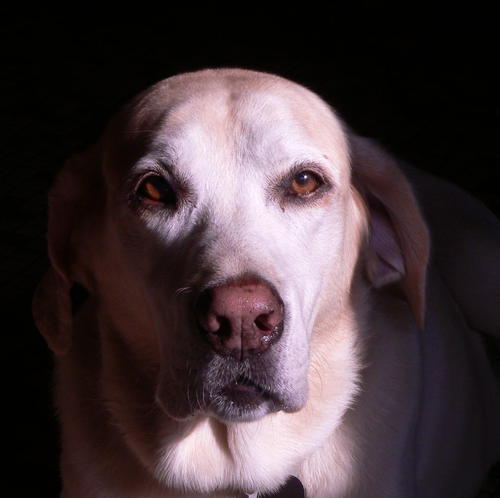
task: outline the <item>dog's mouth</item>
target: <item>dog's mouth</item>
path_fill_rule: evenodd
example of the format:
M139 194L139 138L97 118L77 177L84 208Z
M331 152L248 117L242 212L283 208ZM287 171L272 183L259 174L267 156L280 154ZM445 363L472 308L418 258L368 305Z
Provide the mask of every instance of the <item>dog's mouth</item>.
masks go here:
M239 376L236 381L229 384L221 390L221 395L228 399L231 402L236 403L242 406L254 407L259 405L265 401L270 400L270 393L247 377Z
M219 418L225 421L250 421L258 419L270 412L276 410L276 403L271 392L259 385L247 376L239 376L233 381L226 385L211 397L210 411Z

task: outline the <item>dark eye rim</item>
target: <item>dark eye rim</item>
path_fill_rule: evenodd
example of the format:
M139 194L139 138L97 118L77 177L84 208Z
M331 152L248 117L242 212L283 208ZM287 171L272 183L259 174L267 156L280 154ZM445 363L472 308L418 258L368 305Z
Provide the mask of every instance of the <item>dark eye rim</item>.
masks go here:
M130 198L131 201L134 206L149 209L172 209L177 207L178 201L178 193L173 181L165 177L165 175L155 171L149 171L142 174L137 178L135 179L133 189ZM168 201L163 201L161 200L157 201L148 198L140 193L140 189L148 179L153 177L161 179L168 185L171 195Z
M137 184L135 189L135 193L138 197L143 199L149 203L156 204L171 204L175 203L175 192L170 182L162 175L155 173L149 173L140 178ZM139 192L141 188L146 182L147 180L152 178L159 179L165 182L166 185L173 198L174 202L167 202L160 200L157 201L142 195Z
M278 189L284 193L284 197L286 201L291 202L302 203L310 201L314 201L333 188L333 183L325 173L321 167L313 163L301 163L292 168L288 173L279 183ZM291 188L292 183L298 174L306 172L313 174L319 185L314 191L304 194L300 194L292 191Z
M289 191L290 195L302 197L307 197L314 194L325 182L323 178L315 171L310 168L305 168L300 170L290 178ZM293 182L295 181L298 176L305 173L310 174L314 179L318 185L314 190L308 193L303 193L294 192L292 189Z

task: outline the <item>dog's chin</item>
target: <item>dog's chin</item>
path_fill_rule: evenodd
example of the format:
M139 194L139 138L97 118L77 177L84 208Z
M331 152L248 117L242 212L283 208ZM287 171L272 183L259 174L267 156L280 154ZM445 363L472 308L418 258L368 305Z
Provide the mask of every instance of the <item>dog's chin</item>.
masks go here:
M255 384L248 379L239 380L229 384L220 389L217 393L212 395L207 411L212 415L224 422L250 422L258 420L270 413L282 410L284 411L291 412L299 410L303 406L302 402L296 405L288 403L278 394L275 392L268 391Z
M275 388L268 378L265 384L246 375L246 369L242 368L239 374L235 372L228 378L224 379L223 374L215 375L216 370L211 370L212 377L204 382L193 383L180 386L169 381L168 377L163 377L157 389L156 400L162 411L170 418L179 422L184 422L199 416L212 416L223 422L250 422L258 420L271 413L282 411L289 413L299 411L307 401L307 385L302 389L296 383L293 389Z
M179 422L185 422L197 415L206 415L213 416L223 422L248 422L257 420L272 412L282 409L282 403L269 393L255 386L235 383L222 388L217 394L213 394L209 397L210 401L206 406L200 406L194 407L179 400L175 401L173 397L169 397L168 401L166 404L161 397L157 397L157 401L166 415L170 418Z
M243 384L235 382L226 386L222 389L217 394L213 395L208 410L214 416L222 421L229 422L248 422L258 420L273 411L277 411L276 403L270 393L261 389L257 386L250 384Z

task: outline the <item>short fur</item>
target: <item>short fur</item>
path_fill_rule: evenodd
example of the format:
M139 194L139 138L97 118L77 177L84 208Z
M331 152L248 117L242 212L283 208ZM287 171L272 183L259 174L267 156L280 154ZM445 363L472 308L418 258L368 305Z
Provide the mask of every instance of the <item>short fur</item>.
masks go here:
M57 405L62 427L63 498L239 496L278 489L291 474L300 477L308 497L471 497L489 468L500 455L500 391L484 348L482 333L499 338L499 222L479 203L451 185L412 169L404 169L378 145L351 132L319 97L299 85L273 75L231 68L185 74L166 79L139 95L114 118L98 144L68 161L50 192L48 239L51 266L33 299L36 323L56 356ZM281 339L262 355L239 362L216 354L201 337L193 317L193 304L202 289L251 273L273 284L285 305L285 325ZM247 375L272 394L273 401L250 409L233 407L216 393L240 375ZM176 187L176 208L148 209L138 199L136 189L145 172L166 176ZM290 170L317 168L330 188L306 199L292 198L282 185ZM76 284L88 294L81 306L70 300ZM433 252L430 258L429 225L433 236Z

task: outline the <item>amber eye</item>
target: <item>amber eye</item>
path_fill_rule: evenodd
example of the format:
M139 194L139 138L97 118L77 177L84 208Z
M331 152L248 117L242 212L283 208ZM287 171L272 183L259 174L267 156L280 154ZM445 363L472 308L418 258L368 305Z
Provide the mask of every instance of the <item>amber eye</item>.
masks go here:
M304 170L296 174L293 179L290 186L290 192L295 195L304 196L312 193L318 189L323 183L321 179L317 174L312 171L308 170Z
M162 176L156 175L149 175L141 181L136 191L137 195L147 204L168 204L170 205L175 203L175 195L170 185Z

